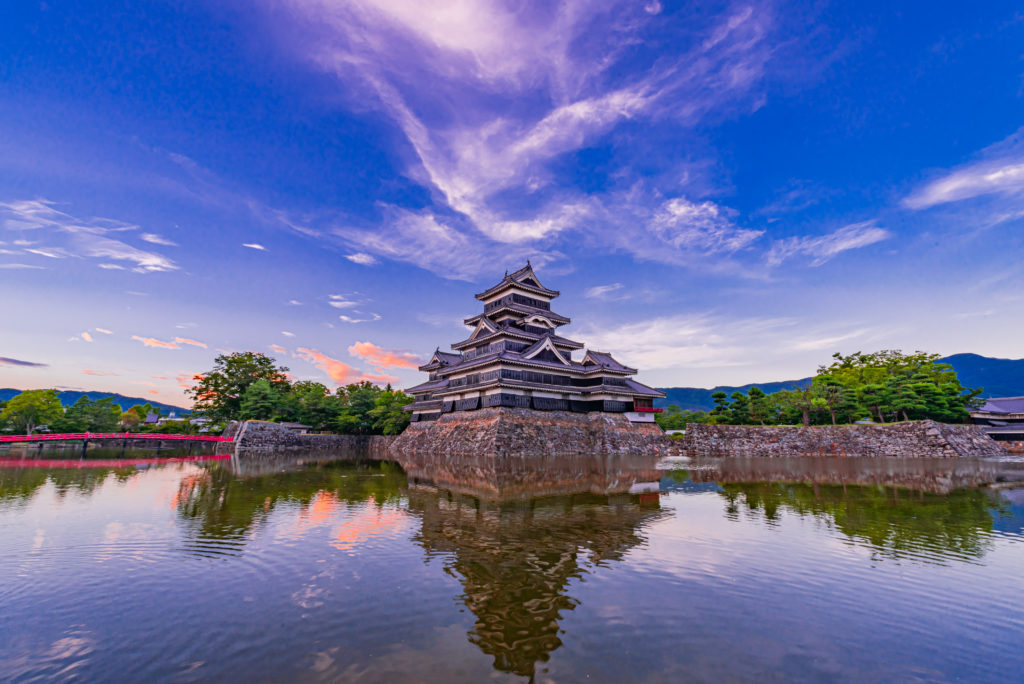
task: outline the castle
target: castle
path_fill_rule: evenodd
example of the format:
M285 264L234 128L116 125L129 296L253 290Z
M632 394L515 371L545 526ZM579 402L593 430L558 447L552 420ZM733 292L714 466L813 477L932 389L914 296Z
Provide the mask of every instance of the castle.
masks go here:
M483 303L483 312L464 320L473 330L467 339L451 345L453 352L435 351L428 363L418 369L430 374L426 382L406 390L416 400L405 407L414 422L437 420L442 414L494 407L505 407L545 411L624 413L631 422L654 422L653 400L665 394L631 379L638 371L616 361L610 353L585 350L581 360L573 360L572 352L584 349L584 344L558 335L558 328L571 323L570 318L551 311L551 303L560 293L543 286L528 261L526 266L504 277L500 282L475 296Z

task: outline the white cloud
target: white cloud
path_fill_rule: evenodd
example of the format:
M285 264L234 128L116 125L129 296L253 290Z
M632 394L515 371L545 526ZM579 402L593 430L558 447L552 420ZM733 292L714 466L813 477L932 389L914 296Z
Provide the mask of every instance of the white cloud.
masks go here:
M4 263L0 265L0 269L15 270L45 270L46 267L35 265L16 263Z
M369 254L361 252L357 252L346 256L346 259L354 263L368 266L377 264L378 260L373 256Z
M891 235L887 230L877 227L875 220L870 220L845 226L829 234L818 236L797 236L775 241L764 259L769 266L778 266L788 259L798 256L812 256L811 266L820 266L842 252L867 246L889 238Z
M139 237L143 240L150 243L167 246L177 246L177 243L174 242L157 234L151 233L142 233Z
M0 203L0 211L9 215L4 224L8 230L36 230L65 243L59 247L43 247L26 250L50 258L72 257L109 259L134 263L132 270L142 273L177 270L177 264L161 255L136 248L122 241L108 236L109 234L137 230L137 226L110 219L100 218L80 219L54 209L55 203L44 199ZM15 245L26 241L17 240Z
M595 286L585 290L585 298L604 299L610 294L617 292L623 289L624 286L620 283L615 283L608 285Z
M266 247L260 244L256 243L243 243L242 247L243 246L252 249L262 251L266 251Z
M287 331L281 331L281 334L287 337L295 337L295 334L291 332Z
M1024 202L1024 127L1005 140L981 151L979 160L956 168L918 188L902 201L904 206L917 210L988 195L997 195L1016 198L1019 204Z
M344 309L359 306L360 302L355 300L350 299L348 295L333 294L328 296L329 298L328 304L335 308Z
M353 316L339 315L339 319L343 322L352 324L356 324L366 322L371 322L381 320L382 318L379 314L373 313L366 313L355 311L354 313L360 316L369 316L364 318L357 318Z
M289 300L288 304L294 306L301 306L302 302L292 299L293 300Z

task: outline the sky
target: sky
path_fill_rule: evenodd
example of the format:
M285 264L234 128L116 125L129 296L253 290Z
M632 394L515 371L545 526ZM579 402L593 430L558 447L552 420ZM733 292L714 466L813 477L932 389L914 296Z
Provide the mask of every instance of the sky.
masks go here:
M1015 2L672 2L665 0L536 3L489 0L82 2L9 2L0 15L0 387L97 389L187 406L184 389L222 353L250 350L271 354L296 377L335 386L365 379L406 388L423 380L415 366L469 334L461 320L481 310L473 296L530 260L544 285L562 292L552 308L574 320L563 333L640 369L640 381L659 387L737 384L806 377L837 352L890 348L1024 358L1024 77L1024 10Z

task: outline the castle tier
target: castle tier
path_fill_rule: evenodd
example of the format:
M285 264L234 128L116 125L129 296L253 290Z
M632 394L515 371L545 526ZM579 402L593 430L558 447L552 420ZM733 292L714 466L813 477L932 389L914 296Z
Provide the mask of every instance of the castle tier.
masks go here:
M464 321L474 328L468 338L451 346L454 352L435 351L429 362L418 369L430 374L428 381L407 390L416 400L405 408L412 413L412 421L434 420L444 413L491 407L510 407L543 410L626 413L630 419L640 422L653 422L653 398L666 395L632 379L638 370L620 364L608 353L585 350L580 361L572 360L572 352L583 349L583 344L558 335L557 329L571 322L569 318L551 311L551 301L561 293L544 288L528 262L525 267L504 277L499 283L476 296L484 305L483 312Z

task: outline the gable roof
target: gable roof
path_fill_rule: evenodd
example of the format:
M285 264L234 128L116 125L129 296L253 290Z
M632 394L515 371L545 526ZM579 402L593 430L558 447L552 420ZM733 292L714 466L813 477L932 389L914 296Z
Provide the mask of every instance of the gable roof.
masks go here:
M419 371L429 371L437 368L449 366L456 364L462 361L462 355L457 353L443 352L438 349L436 349L428 363L418 367Z
M615 360L610 353L600 352L588 350L585 355L583 361L584 364L590 363L607 369L632 373L636 373L637 370L623 365Z
M531 359L546 349L552 351L556 357L566 365L572 365L570 359L568 359L557 349L552 340L551 334L543 336L540 340L521 352L521 356L526 359Z
M477 299L485 299L508 287L517 287L552 298L559 296L559 291L549 289L543 286L534 272L531 264L527 261L527 265L510 274L507 273L500 282L484 291L475 295Z

